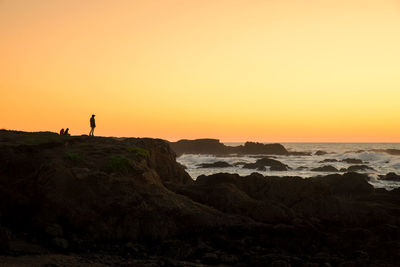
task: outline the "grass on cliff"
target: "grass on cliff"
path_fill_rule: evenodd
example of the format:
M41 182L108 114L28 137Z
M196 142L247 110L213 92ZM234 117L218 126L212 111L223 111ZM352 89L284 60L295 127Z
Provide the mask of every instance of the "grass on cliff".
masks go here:
M129 147L127 150L136 157L139 158L144 158L146 159L150 157L150 155L149 151L146 150L138 147Z
M111 155L108 159L107 166L106 164L106 169L108 172L121 173L126 173L132 168L130 160L125 156L123 155L117 154L115 155Z
M65 139L65 137L52 132L27 132L8 130L0 130L0 143L11 145L38 145L48 143L62 143Z
M64 154L64 158L76 164L82 163L86 161L85 160L83 156L77 153L69 152L65 152Z

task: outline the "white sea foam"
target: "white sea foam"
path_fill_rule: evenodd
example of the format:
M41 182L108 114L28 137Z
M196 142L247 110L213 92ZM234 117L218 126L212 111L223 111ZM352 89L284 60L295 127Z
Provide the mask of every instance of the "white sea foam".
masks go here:
M360 171L368 174L371 178L370 183L377 188L383 188L392 189L400 186L400 182L378 180L378 175L383 175L392 172L400 174L400 156L395 156L383 152L369 151L375 149L400 149L400 143L390 143L378 144L365 143L358 144L342 143L282 143L288 150L293 151L311 152L313 156L276 156L276 159L290 166L292 170L281 172L267 170L258 172L264 175L283 176L298 176L306 178L318 175L325 175L330 173L310 171L311 169L327 165L331 165L338 169L347 168L352 165L361 165L359 164L350 164L340 161L347 158L358 159L363 160L363 164L373 168L375 170ZM178 162L186 166L186 170L191 176L194 179L203 174L208 175L221 172L234 173L241 175L248 175L257 171L250 169L243 169L242 165L225 168L199 168L198 165L204 163L211 163L219 161L224 161L232 165L239 162L250 163L254 162L258 159L249 155L245 156L232 155L221 157L217 157L213 155L202 155L184 154L177 159ZM317 156L313 154L318 150L322 150L330 153L322 156ZM330 162L320 163L325 159L335 159L339 162ZM308 168L304 170L296 170L300 167Z

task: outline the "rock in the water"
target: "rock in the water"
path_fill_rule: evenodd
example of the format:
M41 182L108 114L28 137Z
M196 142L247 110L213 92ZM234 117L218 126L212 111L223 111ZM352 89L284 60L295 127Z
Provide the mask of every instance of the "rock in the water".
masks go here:
M314 155L320 156L328 154L328 152L320 150L319 150L317 151L316 151Z
M312 169L311 170L311 171L322 172L338 172L338 170L334 167L330 165L326 165L324 166Z
M385 175L379 175L380 178L378 179L382 180L395 181L400 181L400 175L397 175L397 174L393 172L390 172Z
M350 166L347 170L349 172L365 171L366 170L374 170L374 169L366 165L352 165L354 166Z
M299 171L303 170L307 170L308 168L309 167L301 166L297 168L295 169L297 170L301 170Z
M285 171L289 169L288 165L284 164L281 162L280 161L268 158L261 158L263 159L259 159L254 163L248 163L243 166L243 168L248 169L252 169L265 168L266 166L270 167L270 170L273 171Z
M363 164L363 161L359 159L349 158L345 158L347 159L344 159L341 161L347 163L352 164Z
M216 161L218 162L210 163L203 163L198 165L199 168L224 168L231 167L233 166L228 163L223 161Z
M243 146L239 146L234 148L233 151L237 151L234 153L245 154L263 154L282 155L288 155L289 153L283 145L279 144L265 144L253 142L246 142Z
M338 162L338 160L336 159L325 159L319 162L321 163L334 162Z

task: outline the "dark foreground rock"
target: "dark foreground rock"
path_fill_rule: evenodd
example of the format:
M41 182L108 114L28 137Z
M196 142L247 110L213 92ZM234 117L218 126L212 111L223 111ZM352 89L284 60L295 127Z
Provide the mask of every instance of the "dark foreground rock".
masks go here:
M2 265L21 266L205 266L214 265L237 266L395 266L400 260L399 190L387 191L383 189L376 190L367 182L368 176L356 173L336 174L305 179L298 177L269 177L255 173L245 177L223 173L200 177L194 182L175 160L175 154L165 141L153 139L119 139L95 137L63 137L49 133L25 133L0 131L0 261Z

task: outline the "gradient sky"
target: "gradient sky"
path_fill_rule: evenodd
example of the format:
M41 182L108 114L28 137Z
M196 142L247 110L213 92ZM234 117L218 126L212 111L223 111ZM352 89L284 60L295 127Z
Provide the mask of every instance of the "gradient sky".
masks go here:
M109 136L159 137L170 140L207 137L230 141L299 142L400 142L400 2L396 0L242 0L145 0L141 1L69 0L0 0L0 128L34 131L43 130L55 131L68 126L72 134L88 134L90 115L95 112L97 124L95 134Z

